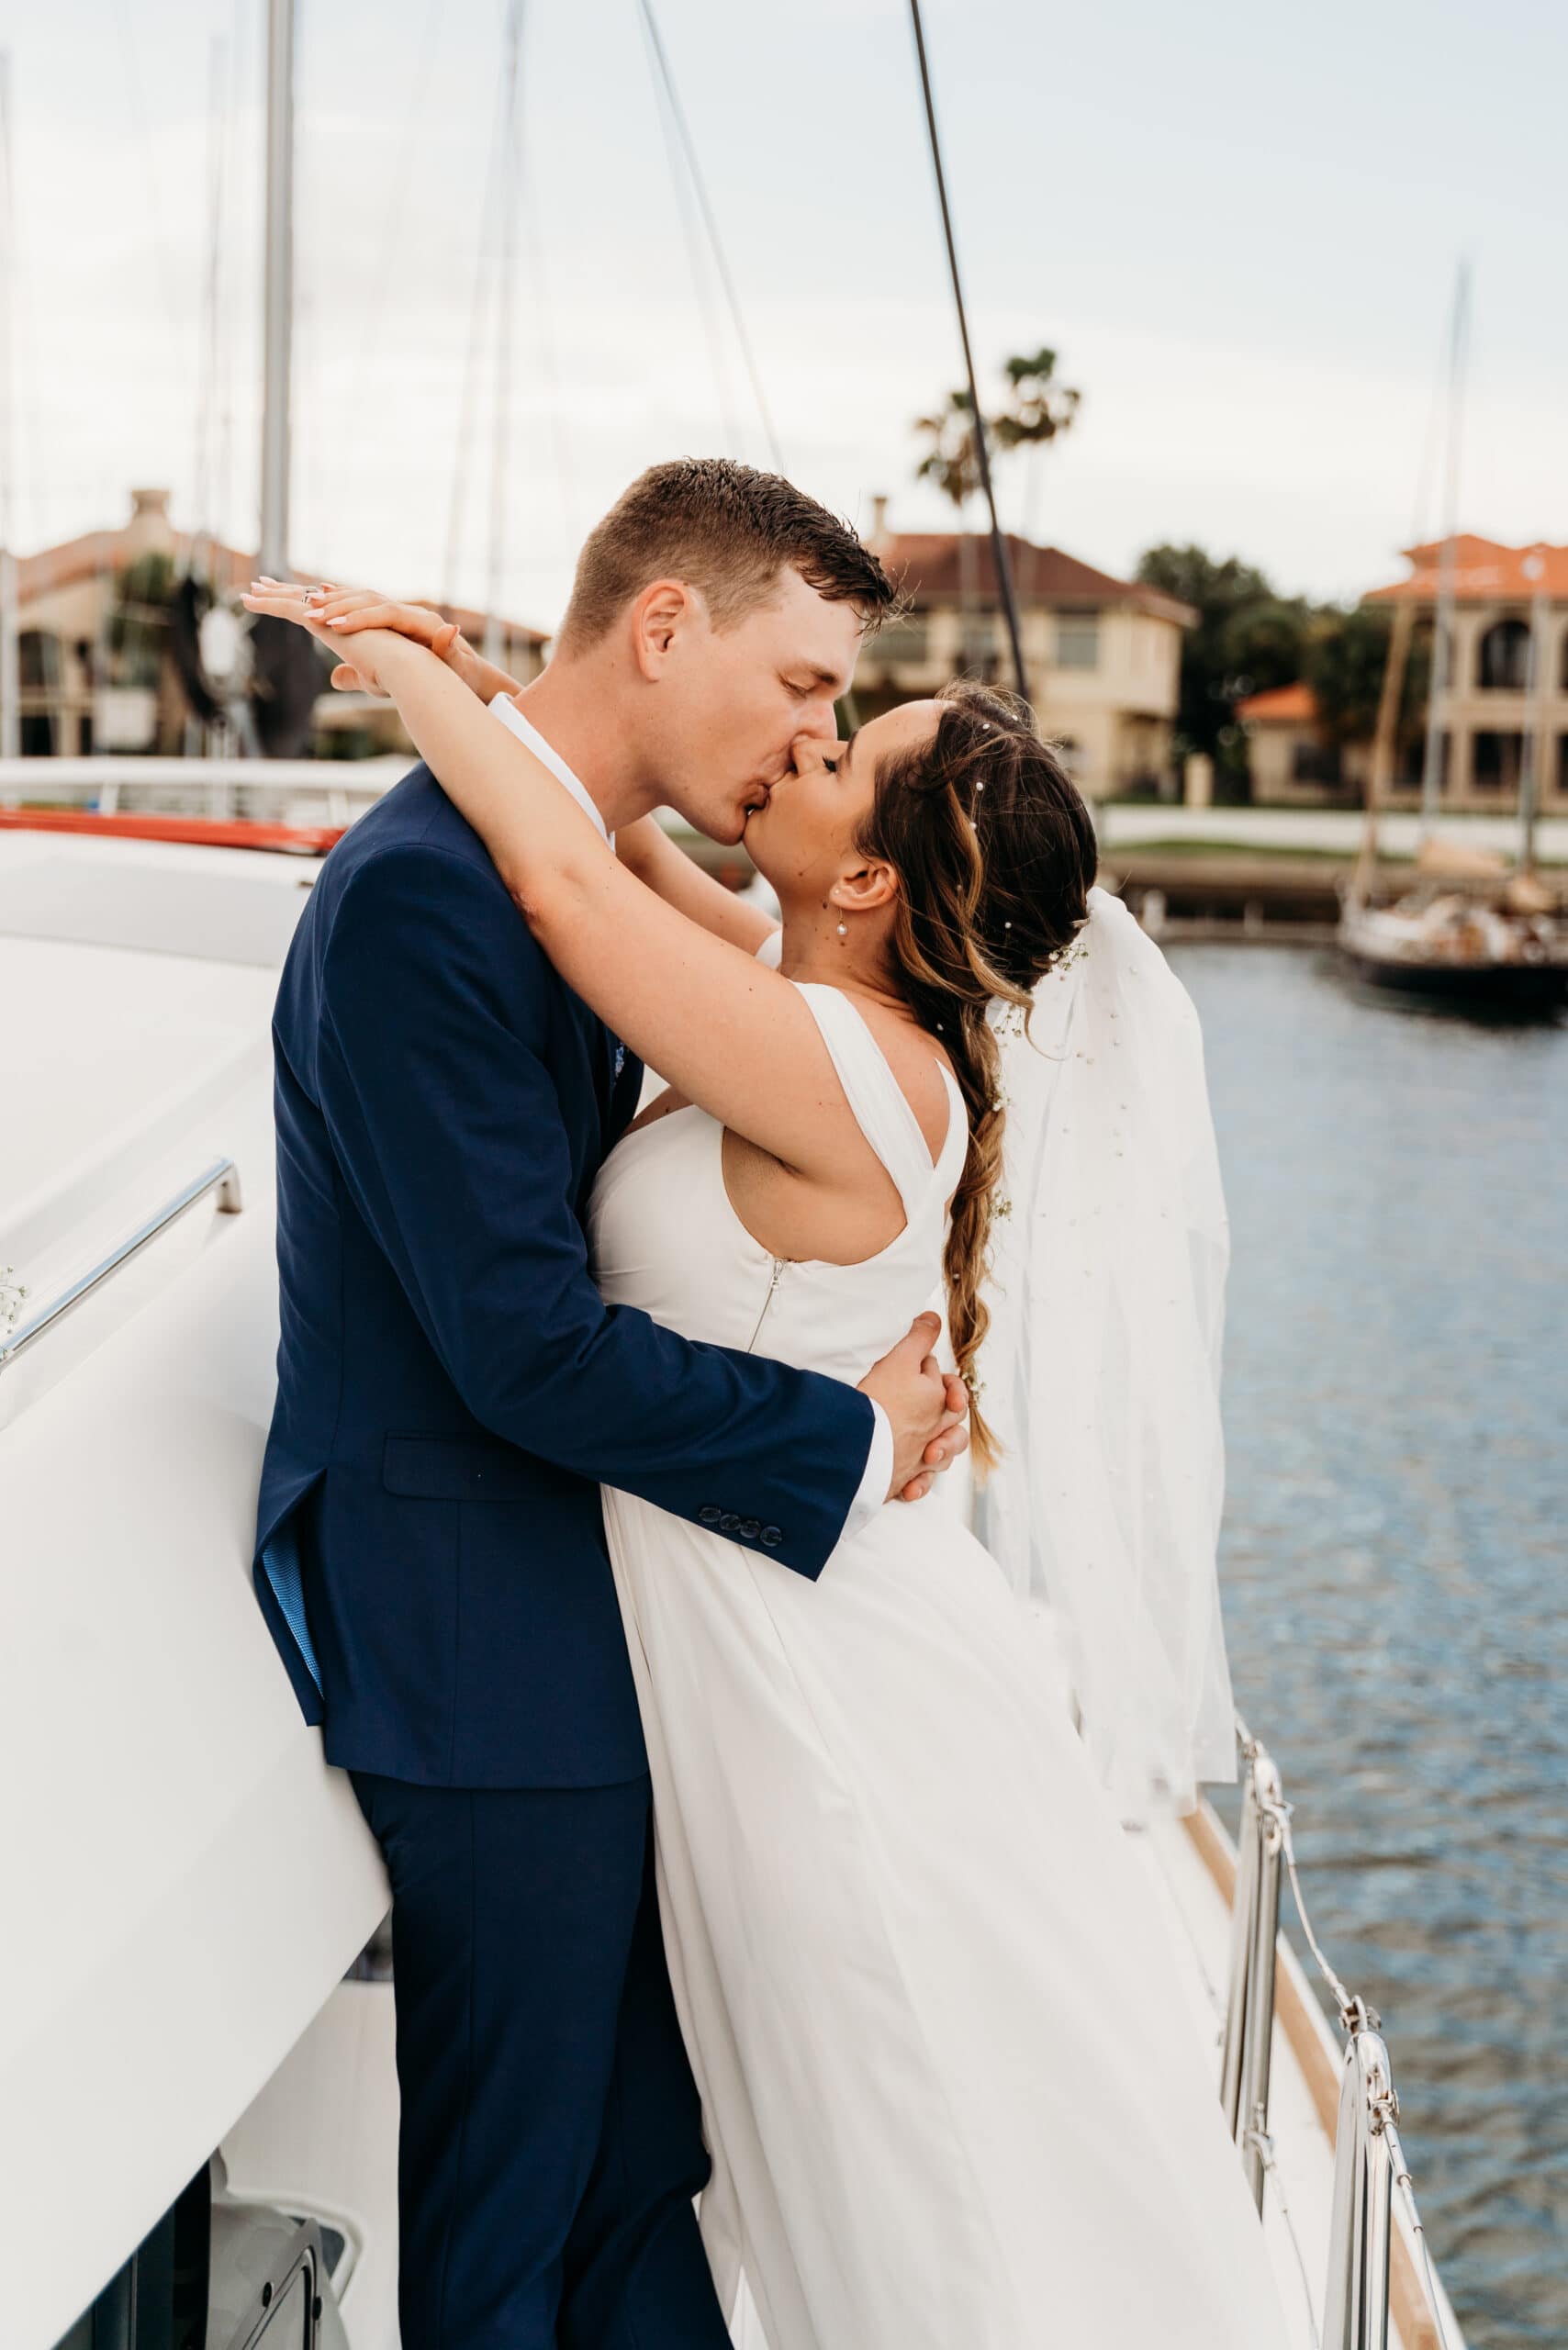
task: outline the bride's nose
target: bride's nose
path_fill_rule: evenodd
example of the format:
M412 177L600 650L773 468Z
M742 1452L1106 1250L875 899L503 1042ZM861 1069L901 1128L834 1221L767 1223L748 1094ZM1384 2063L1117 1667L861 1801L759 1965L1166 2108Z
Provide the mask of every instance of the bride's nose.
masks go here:
M797 777L825 768L834 771L846 745L841 742L813 734L803 734L797 737L792 746L792 760Z

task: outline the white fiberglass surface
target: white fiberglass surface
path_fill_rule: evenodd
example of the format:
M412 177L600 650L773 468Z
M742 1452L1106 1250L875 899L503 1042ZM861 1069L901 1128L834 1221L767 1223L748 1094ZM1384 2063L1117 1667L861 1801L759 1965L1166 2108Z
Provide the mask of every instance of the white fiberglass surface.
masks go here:
M0 1060L7 1111L0 1119L0 1260L18 1264L53 1252L92 1204L199 1118L204 1100L223 1094L265 1059L275 974L265 969L0 935Z
M22 832L0 834L0 936L33 937L266 968L279 967L318 866L314 858L187 845Z

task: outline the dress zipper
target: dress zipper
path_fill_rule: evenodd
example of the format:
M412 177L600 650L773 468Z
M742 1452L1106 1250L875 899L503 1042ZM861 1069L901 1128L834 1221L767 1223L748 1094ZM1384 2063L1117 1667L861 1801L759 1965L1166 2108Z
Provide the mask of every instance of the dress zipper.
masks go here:
M748 1344L747 1352L755 1350L756 1340L772 1303L786 1264L789 1260L779 1258L774 1258L770 1260L772 1268L769 1286Z

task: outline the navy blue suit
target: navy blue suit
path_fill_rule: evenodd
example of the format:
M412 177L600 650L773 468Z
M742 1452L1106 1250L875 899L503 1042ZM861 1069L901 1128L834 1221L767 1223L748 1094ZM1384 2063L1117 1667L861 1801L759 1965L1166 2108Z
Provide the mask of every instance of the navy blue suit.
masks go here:
M389 1863L398 1992L403 2350L530 2350L552 2344L693 2350L724 2342L690 2221L689 2198L706 2169L648 1891L646 1762L602 1527L597 1483L607 1481L814 1576L836 1542L866 1465L873 1419L867 1398L838 1382L681 1338L629 1308L606 1308L589 1276L581 1220L598 1168L633 1112L641 1069L539 953L479 842L425 768L416 768L358 823L326 862L290 949L274 1016L281 1326L278 1397L263 1464L256 1547L256 1591L308 1720L322 1723L327 1759L348 1769Z

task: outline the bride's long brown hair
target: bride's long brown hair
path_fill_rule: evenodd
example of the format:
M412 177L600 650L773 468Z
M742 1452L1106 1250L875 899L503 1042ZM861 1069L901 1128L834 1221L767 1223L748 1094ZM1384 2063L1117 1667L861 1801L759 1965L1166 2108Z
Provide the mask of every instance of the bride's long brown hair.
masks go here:
M970 1143L952 1205L945 1267L949 1333L959 1371L971 1389L970 1450L982 1472L995 1460L995 1445L980 1406L974 1364L990 1319L980 1289L1002 1158L1005 1111L998 1091L999 1053L988 1012L996 998L1027 1010L1037 979L1068 950L1084 920L1098 858L1089 811L1056 752L1037 736L1027 705L1011 696L961 680L943 690L935 737L927 746L887 756L879 767L872 804L857 843L861 852L891 864L902 883L889 950L895 984L924 1028L942 1036L969 1114Z

